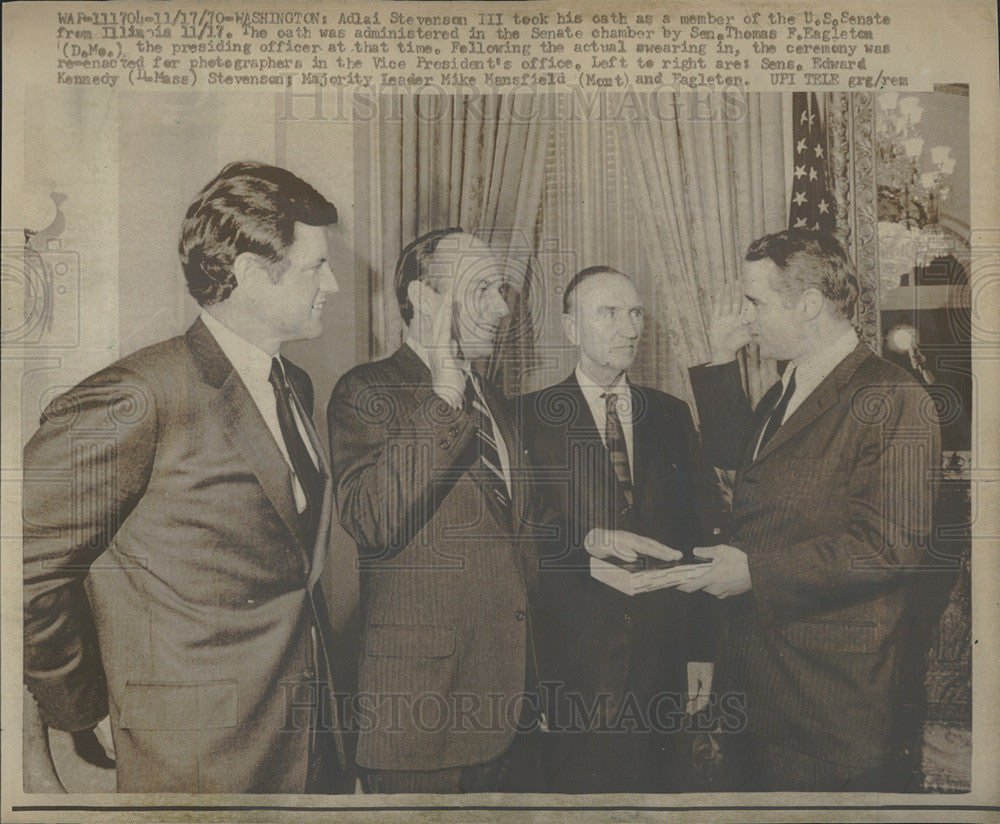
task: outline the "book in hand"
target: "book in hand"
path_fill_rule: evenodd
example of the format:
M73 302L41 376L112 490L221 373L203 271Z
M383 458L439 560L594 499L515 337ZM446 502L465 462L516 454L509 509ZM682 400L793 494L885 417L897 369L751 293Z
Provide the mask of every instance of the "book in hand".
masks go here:
M702 571L705 564L710 564L712 560L689 556L673 561L666 561L648 556L640 555L635 561L627 562L615 556L609 556L602 559L590 556L590 569L591 577L628 595L633 595L679 585Z

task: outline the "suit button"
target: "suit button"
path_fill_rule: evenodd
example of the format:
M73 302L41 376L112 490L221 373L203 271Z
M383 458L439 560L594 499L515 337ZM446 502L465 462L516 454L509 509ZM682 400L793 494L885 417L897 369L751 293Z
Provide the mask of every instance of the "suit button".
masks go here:
M625 612L623 616L624 620L627 624L631 624L632 622L632 617L630 613L629 612Z
M515 616L518 621L526 621L526 612L523 610L516 610Z

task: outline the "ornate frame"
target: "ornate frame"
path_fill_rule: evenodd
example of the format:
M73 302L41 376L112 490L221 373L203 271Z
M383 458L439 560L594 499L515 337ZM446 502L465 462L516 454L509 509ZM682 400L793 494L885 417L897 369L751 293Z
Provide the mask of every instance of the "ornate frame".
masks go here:
M838 221L837 233L857 266L860 282L857 324L863 340L876 352L881 352L881 331L879 285L879 267L876 190L875 147L875 94L866 92L824 94L827 109L831 164L831 189L836 202Z

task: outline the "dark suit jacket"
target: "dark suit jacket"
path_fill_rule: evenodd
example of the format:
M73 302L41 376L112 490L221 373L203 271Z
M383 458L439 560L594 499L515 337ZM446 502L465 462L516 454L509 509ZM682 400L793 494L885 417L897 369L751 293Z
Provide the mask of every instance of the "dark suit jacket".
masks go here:
M144 349L98 372L50 404L24 454L24 566L25 678L48 725L69 730L88 728L110 711L121 791L252 792L302 792L305 787L310 731L307 704L313 681L311 632L322 642L329 633L317 580L323 565L332 509L332 484L327 480L318 537L310 544L295 508L289 467L246 388L200 319L183 335ZM313 388L306 373L286 361L286 371L305 420L310 421ZM316 453L327 463L311 425L307 423ZM89 603L81 584L89 572Z
M714 598L665 590L628 596L589 577L589 556L581 545L591 528L623 529L647 536L685 552L719 542L714 532L721 510L713 471L702 456L689 409L683 401L657 390L632 385L634 462L634 504L630 511L591 412L574 374L561 383L518 398L517 411L537 483L555 515L558 530L545 544L540 570L541 608L536 622L541 674L592 705L601 693L611 697L601 726L611 725L631 693L644 713L655 694L670 693L673 697L660 705L662 712L683 716L686 693L686 661L714 661ZM571 723L565 716L566 703L549 707L553 727Z
M889 752L891 719L897 687L904 600L914 569L927 553L940 444L937 416L927 392L909 376L859 344L788 418L754 461L750 457L771 405L762 403L753 414L742 387L737 364L691 369L706 450L718 467L736 469L731 543L747 552L753 589L735 600L724 662L734 689L746 692L750 727L759 743L799 750L841 765L845 778L881 764Z
M529 636L528 591L535 574L533 550L520 524L530 521L530 489L519 439L501 397L486 384L487 401L507 444L513 477L513 525L484 488L486 481L473 465L476 421L467 411L450 409L433 391L430 372L413 350L404 345L389 358L353 368L337 383L328 408L331 450L341 524L356 541L362 569L363 630L358 694L363 705L357 764L372 769L428 770L483 763L503 753L511 742L521 706Z

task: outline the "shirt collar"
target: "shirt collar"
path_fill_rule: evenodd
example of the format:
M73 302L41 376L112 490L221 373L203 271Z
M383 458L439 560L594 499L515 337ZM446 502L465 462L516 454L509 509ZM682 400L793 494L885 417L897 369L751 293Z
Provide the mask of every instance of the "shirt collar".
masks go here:
M258 381L267 381L271 368L272 356L247 340L229 328L207 311L203 311L201 315L202 320L213 336L229 361L244 380L248 378Z
M574 373L577 381L585 398L591 406L603 402L602 398L607 393L614 393L620 396L629 394L627 376L624 372L612 387L607 390L590 379L583 371L578 363Z
M811 356L800 361L792 361L789 367L794 367L796 375L796 383L800 386L805 382L819 382L828 375L857 347L859 340L855 329L851 328L832 344L816 352ZM787 376L791 374L791 369L786 369L783 378L787 386Z

